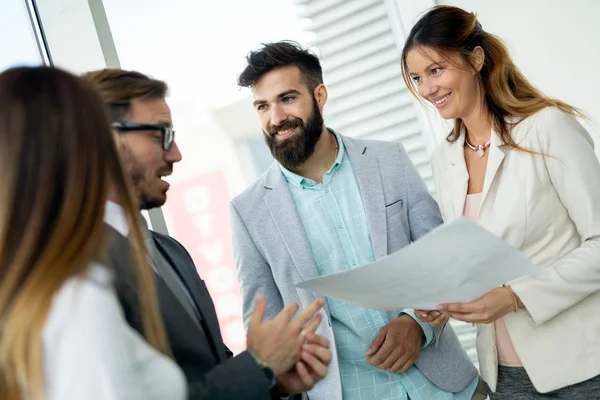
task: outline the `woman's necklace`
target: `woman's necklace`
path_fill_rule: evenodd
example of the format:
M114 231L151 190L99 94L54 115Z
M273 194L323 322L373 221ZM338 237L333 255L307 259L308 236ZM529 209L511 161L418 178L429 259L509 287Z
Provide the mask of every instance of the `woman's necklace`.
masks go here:
M470 149L476 152L476 153L479 157L483 157L485 153L485 150L490 147L491 142L491 138L487 143L483 144L472 145L469 141L467 136L465 134L465 142Z

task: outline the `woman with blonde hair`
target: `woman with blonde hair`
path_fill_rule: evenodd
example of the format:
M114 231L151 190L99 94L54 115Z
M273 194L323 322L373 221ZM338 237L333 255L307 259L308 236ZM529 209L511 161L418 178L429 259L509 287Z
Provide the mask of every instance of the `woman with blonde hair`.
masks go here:
M577 109L561 101L546 96L530 84L513 63L506 47L500 39L484 30L474 14L455 7L438 6L424 14L409 33L402 55L402 68L405 81L413 94L433 105L444 119L454 119L454 128L432 157L437 199L445 221L465 216L517 248L542 269L540 273L511 282L490 291L477 300L469 303L443 304L436 310L416 313L422 320L436 324L445 324L449 317L478 324L477 349L482 377L490 387L490 399L529 399L542 398L585 399L600 398L600 218L600 168L591 137L574 117L582 115ZM464 251L469 252L469 243L465 243Z
M0 296L0 399L5 400L29 399L66 400L166 399L183 400L186 393L185 380L180 370L166 355L169 351L156 300L152 272L148 264L138 219L139 214L122 167L103 104L98 94L84 81L58 69L43 67L10 69L0 74ZM105 225L103 221L105 206L108 199L122 205L131 229L131 240L137 249L131 261L137 276L139 301L143 312L144 338L127 325L112 285L111 269L104 260Z

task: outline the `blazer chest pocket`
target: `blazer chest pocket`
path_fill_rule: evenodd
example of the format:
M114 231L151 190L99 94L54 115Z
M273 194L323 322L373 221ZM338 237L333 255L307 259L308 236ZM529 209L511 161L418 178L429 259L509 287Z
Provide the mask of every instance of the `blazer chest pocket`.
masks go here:
M399 199L394 201L393 201L385 206L386 210L386 217L389 218L394 216L398 214L402 211L403 207L403 199Z

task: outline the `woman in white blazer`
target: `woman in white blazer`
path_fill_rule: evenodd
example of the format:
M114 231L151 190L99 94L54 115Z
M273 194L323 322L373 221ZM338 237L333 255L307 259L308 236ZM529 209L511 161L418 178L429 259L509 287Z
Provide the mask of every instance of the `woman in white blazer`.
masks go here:
M88 83L63 71L46 67L23 67L4 71L0 78L0 400L184 400L188 389L182 371L165 353L169 351L156 300L152 272L147 262L137 207L123 170L102 100ZM131 241L138 250L133 252L132 267L139 285L131 291L140 301L145 339L127 324L112 284L112 271L104 264L105 226L103 222L106 203L109 199L121 205L131 228Z
M456 7L440 6L432 9L421 18L410 32L403 51L402 64L405 81L414 94L431 103L443 118L455 120L454 128L433 155L432 162L438 201L445 220L466 216L520 250L542 269L540 273L511 282L492 290L474 302L440 305L440 311L423 311L418 314L423 320L436 324L446 323L449 317L478 324L477 347L482 377L489 386L491 399L527 399L544 398L589 399L600 398L600 166L589 134L574 118L580 113L568 104L545 96L530 84L514 65L504 44L496 37L484 31L474 15ZM464 243L464 251L469 252L469 243Z

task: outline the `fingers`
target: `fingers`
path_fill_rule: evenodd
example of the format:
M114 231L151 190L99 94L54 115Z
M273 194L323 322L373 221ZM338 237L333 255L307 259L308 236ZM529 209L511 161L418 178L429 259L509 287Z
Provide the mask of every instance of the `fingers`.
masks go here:
M304 325L310 321L324 304L324 300L320 298L313 302L303 310L293 322L293 323L298 329L299 332Z
M321 314L317 314L302 330L305 334L305 335L312 334L314 333L320 324L322 320L322 318Z
M429 323L434 320L439 316L440 312L435 310L429 311L419 310L415 310L415 315L423 322Z
M310 344L314 344L322 347L329 348L329 343L328 339L320 335L314 334L307 334L306 339L306 343Z
M440 311L448 312L469 313L473 312L480 311L482 307L482 303L478 300L472 302L466 303L450 303L442 304L438 307Z
M292 320L293 316L295 315L299 308L298 304L294 303L289 303L291 304L287 304L284 308L275 318L282 319L283 319L285 323L287 323Z
M415 315L423 322L429 323L434 326L443 325L447 322L449 318L447 314L443 312L433 310L431 311L425 311L419 310L415 311Z
M375 338L372 343L367 353L366 354L367 357L370 357L378 351L383 344L386 336L386 330L382 329L380 329L380 330Z
M265 313L266 309L266 301L265 297L261 294L256 296L254 310L250 320L248 324L248 330L255 328L261 324L264 318Z
M407 372L408 370L414 363L418 354L413 354L406 352L399 354L399 356L393 357L389 357L396 361L394 361L390 368L384 368L384 366L387 367L387 365L380 365L380 368L388 370L392 372Z
M327 365L317 358L311 352L307 351L302 351L301 358L304 363L321 378L327 375Z
M400 358L396 360L389 370L392 372L400 372L402 367L404 367L406 360Z
M416 358L408 357L404 364L399 370L398 372L402 372L404 373L408 371L410 367L414 364Z
M482 317L482 316L477 313L448 313L449 317L465 322L472 323L486 323L487 319Z
M434 326L437 326L444 325L449 321L449 317L448 314L444 313L439 313L439 316L431 321L430 324Z
M430 322L434 319L435 319L439 312L434 310L433 311L419 310L415 310L415 314L422 322L426 322L426 323Z
M320 362L326 366L331 362L331 357L332 357L331 353L328 348L317 345L311 344L304 344L302 347L303 352L307 352L311 354L317 358ZM309 365L310 367L310 362Z
M403 355L403 353L400 349L396 348L390 354L383 362L378 365L379 368L386 370L390 370L392 366L394 366L397 362L401 367L406 361L409 355Z
M316 383L325 377L325 375L320 376L318 373L313 370L303 361L299 361L296 365L296 370L301 380L304 387L304 391L307 391L313 388Z
M312 388L316 382L316 381L311 375L308 370L307 366L301 361L300 361L296 363L296 369L298 376L300 379L304 387L308 388Z
M469 303L457 303L441 304L439 307L442 312L452 318L465 322L482 323L486 322L487 318L485 315L485 303L481 300L477 300Z
M372 357L367 359L367 362L372 365L379 365L383 363L387 359L394 349L394 345L389 340L384 342L383 344Z

